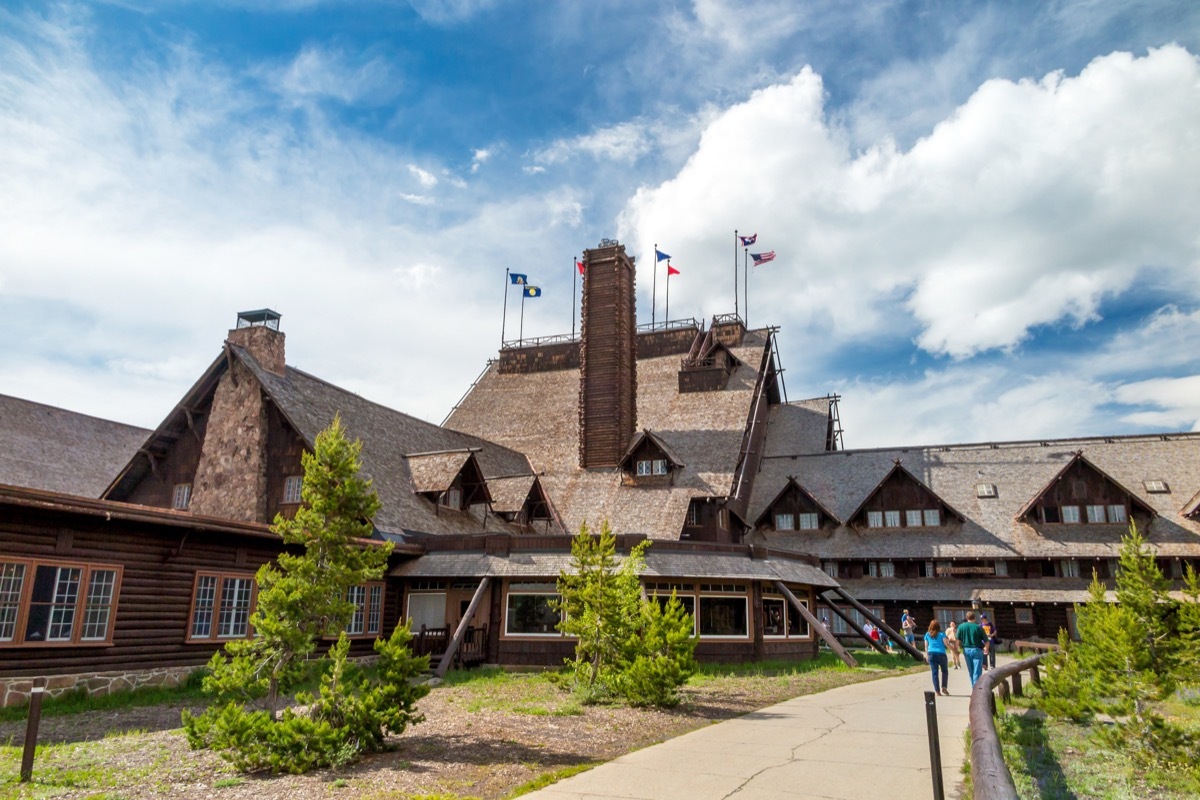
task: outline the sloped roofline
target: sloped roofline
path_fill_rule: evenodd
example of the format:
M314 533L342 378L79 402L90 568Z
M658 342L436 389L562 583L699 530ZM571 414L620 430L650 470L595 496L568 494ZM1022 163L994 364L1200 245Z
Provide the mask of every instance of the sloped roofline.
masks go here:
M1198 491L1184 507L1180 511L1180 515L1187 517L1195 514L1200 511L1200 491Z
M855 519L880 489L897 471L901 472L927 491L943 504L947 510L957 517L960 523L965 522L966 517L949 503L940 495L905 468L898 458L893 467L867 494L860 504L847 518L848 522Z
M766 506L754 525L756 527L762 524L767 517L775 503L782 499L789 489L793 486L810 500L824 514L839 526L844 523L813 495L798 482L794 476L789 475L784 487Z
M1070 460L1023 506L1014 518L1018 521L1024 520L1038 501L1048 492L1050 488L1066 474L1076 463L1081 462L1110 481L1130 498L1130 501L1152 516L1159 516L1157 511L1105 471L1101 469L1083 455L1082 450L1078 450Z
M659 449L675 467L682 467L686 466L672 448L664 442L662 438L648 429L644 429L634 434L629 446L617 465L619 469L624 469L639 446L647 439Z

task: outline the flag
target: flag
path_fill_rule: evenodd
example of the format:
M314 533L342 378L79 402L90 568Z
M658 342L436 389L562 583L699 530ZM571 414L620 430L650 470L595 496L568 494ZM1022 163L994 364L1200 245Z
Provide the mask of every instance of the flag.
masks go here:
M585 265L580 261L576 260L575 265L577 269L579 274L582 275L585 273Z
M668 264L667 272L668 276L672 275L676 275L680 274L680 271Z
M766 263L775 259L775 251L768 251L760 254L750 254L753 261L756 266Z
M757 234L753 234L749 236L739 236L740 241L745 248L756 243Z
M542 291L539 287L531 285L525 285L523 292L523 296L532 298L541 297Z
M510 278L511 284L524 285L528 283L528 278L526 274L516 273L510 273Z
M671 258L671 256L656 249L655 251L656 255L656 261L660 262L667 259Z

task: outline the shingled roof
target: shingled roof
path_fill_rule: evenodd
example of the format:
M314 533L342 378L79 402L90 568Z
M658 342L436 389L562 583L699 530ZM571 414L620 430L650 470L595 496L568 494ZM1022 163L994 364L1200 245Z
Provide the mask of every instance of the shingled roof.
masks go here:
M802 550L828 560L873 558L910 559L965 559L1117 557L1125 526L1096 524L1035 525L1017 519L1018 513L1081 451L1088 461L1127 490L1136 502L1157 512L1142 533L1160 556L1194 557L1200 544L1200 521L1182 516L1179 495L1190 496L1200 485L1200 434L1174 434L1167 436L1140 436L844 451L819 454L796 452L787 454L782 442L772 442L754 485L748 515L755 520L792 477L839 518L847 519L899 460L906 470L965 517L961 525L933 528L856 530L844 525L832 531L768 532L761 534L767 543ZM1178 493L1152 493L1144 491L1144 481L1170 475ZM976 484L995 485L996 497L978 498Z
M129 460L148 435L148 430L10 396L0 394L0 483L93 498L99 497L112 478Z
M348 437L362 440L362 476L371 479L382 505L374 520L377 529L388 534L416 533L437 534L480 532L484 524L484 509L458 512L439 509L427 498L416 493L407 454L453 451L474 455L484 475L533 474L527 459L520 453L464 433L443 428L373 402L288 365L283 376L263 368L248 351L235 345L228 345L228 356L221 354L144 444L148 449L158 446L156 439L170 440L187 427L186 409L202 407L228 367L228 358L237 358L251 371L267 396L311 450L317 436L339 413ZM110 487L110 492L121 483L135 481L149 468L145 458L135 457ZM517 531L502 519L488 516L486 526L497 531Z
M527 454L568 530L576 530L585 520L594 525L607 518L616 532L639 533L658 539L678 539L691 498L729 495L758 374L757 369L769 344L768 330L747 331L741 346L730 348L740 361L723 391L684 393L678 391L679 354L637 360L637 426L652 431L685 466L675 472L673 485L623 486L619 469L581 470L578 465L578 411L580 376L579 368L505 375L493 363L446 421L447 427L481 437Z

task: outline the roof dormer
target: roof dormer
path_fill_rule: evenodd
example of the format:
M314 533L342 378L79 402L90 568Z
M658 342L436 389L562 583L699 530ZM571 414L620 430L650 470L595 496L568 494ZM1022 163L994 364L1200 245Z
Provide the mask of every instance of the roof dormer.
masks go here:
M526 528L531 528L535 522L544 522L548 529L555 519L553 509L538 476L533 474L489 478L487 482L492 498L492 511L507 521Z
M475 455L478 449L467 449L411 454L405 456L412 478L413 491L434 503L439 508L463 511L473 505L493 502Z
M719 391L724 389L735 369L743 363L733 353L729 346L715 335L714 328L706 331L699 331L687 356L681 360L681 366L678 376L678 389L680 393Z
M645 429L633 436L631 442L618 466L634 484L643 484L654 485L664 483L673 485L675 472L685 466L681 460L675 453L659 436Z
M928 529L943 528L966 521L964 517L913 475L897 459L893 467L877 486L850 516L849 523L854 528L888 529Z
M1093 464L1077 451L1074 456L1035 497L1026 504L1017 515L1018 520L1034 524L1111 524L1128 525L1131 514L1141 514L1152 517L1158 512Z
M793 476L789 476L786 485L767 507L755 522L755 527L761 530L772 530L780 532L793 531L815 531L840 525L841 521L799 484Z

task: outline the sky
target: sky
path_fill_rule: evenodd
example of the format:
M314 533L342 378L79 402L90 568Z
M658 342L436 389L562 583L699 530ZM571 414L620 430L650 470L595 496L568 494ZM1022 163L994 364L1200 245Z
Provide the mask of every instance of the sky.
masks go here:
M153 429L216 357L239 311L269 307L281 313L289 364L403 412L440 423L506 340L570 333L578 323L574 259L604 239L618 239L636 259L639 323L739 312L751 327L776 325L788 399L837 394L848 448L1200 431L1200 3L1191 0L986 2L643 0L117 0L93 3L0 2L0 393ZM758 235L748 253L776 252L775 260L745 269L733 232ZM506 270L527 274L543 295L523 302L505 281ZM653 258L656 244L676 270L667 307L665 263Z

